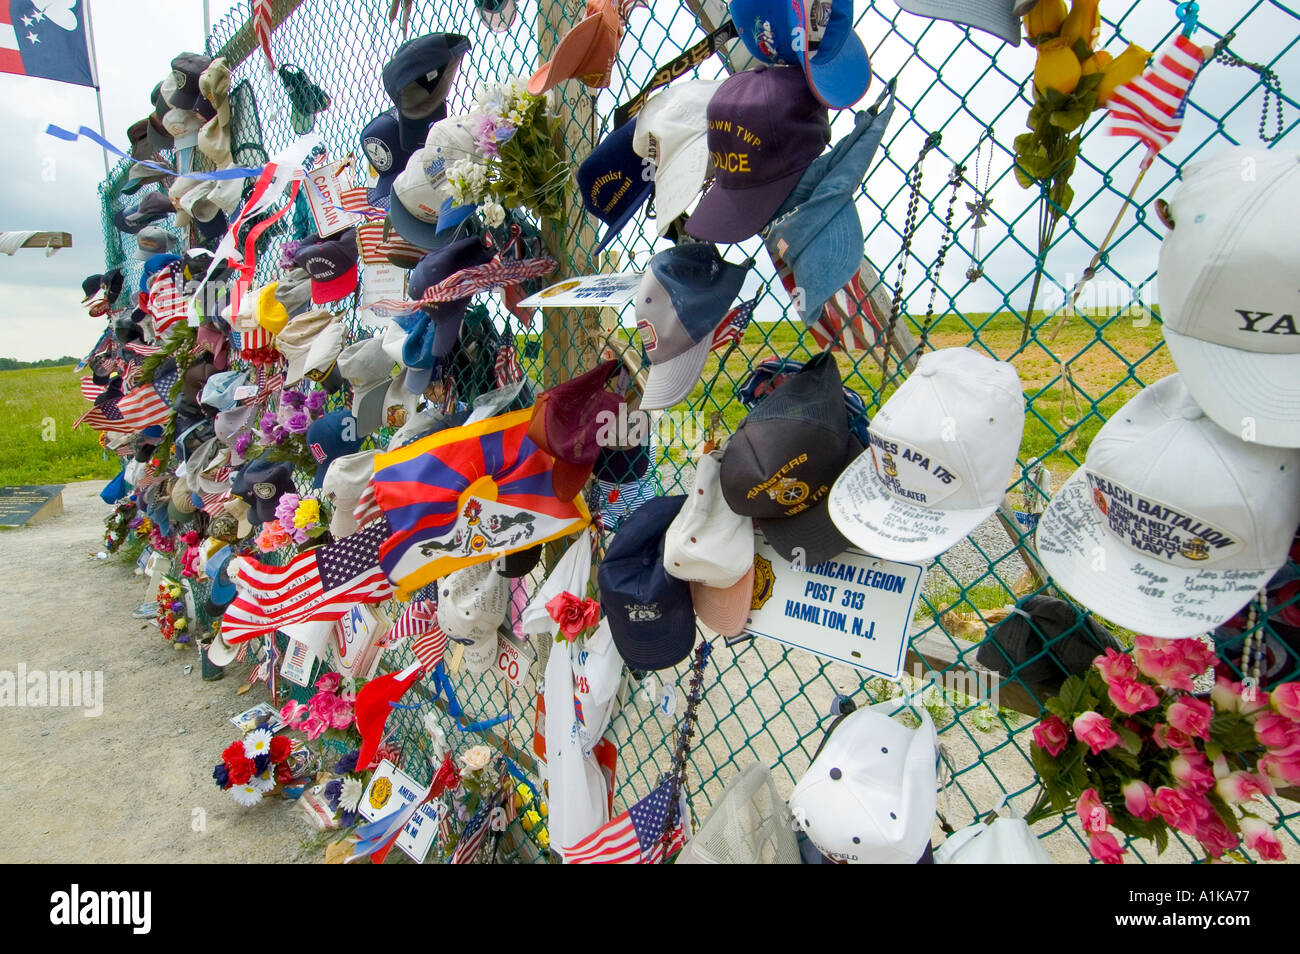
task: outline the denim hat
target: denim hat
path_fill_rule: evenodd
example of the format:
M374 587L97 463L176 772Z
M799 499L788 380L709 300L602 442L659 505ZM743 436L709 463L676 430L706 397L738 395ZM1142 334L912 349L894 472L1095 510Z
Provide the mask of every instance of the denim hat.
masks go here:
M214 374L207 378L203 385L199 398L200 403L221 411L230 409L238 405L234 394L238 388L246 383L247 375L242 371L226 371Z
M800 67L813 94L825 106L839 110L853 105L866 93L872 78L870 63L863 43L854 30L853 0L731 0L730 11L740 37L752 55L767 64L787 64ZM797 34L805 39L800 49L795 48L794 39Z
M698 379L711 348L712 337L741 288L750 264L737 265L724 261L714 246L707 243L687 243L656 253L642 277L635 300L637 327L651 367L640 408L650 410L671 407L686 397Z
M810 165L765 232L765 242L774 261L784 261L791 271L796 285L803 293L795 296L795 306L805 324L816 323L826 302L851 280L863 261L864 238L854 199L882 138L894 108L892 83L885 93L890 100L881 111L879 101L871 111L859 113L853 131Z
M383 209L388 207L393 182L404 169L413 152L401 146L399 118L394 108L375 117L361 131L362 151L372 167L378 174L377 183L367 191L368 202Z
M592 254L598 254L613 240L647 200L654 190L654 179L643 177L643 160L632 147L637 123L632 118L605 137L579 166L576 174L579 194L587 211L609 227Z
M665 569L663 555L667 530L681 510L685 495L657 497L644 503L630 515L615 534L598 569L597 578L601 605L617 650L632 670L655 670L671 668L689 656L695 638L695 617L689 583L672 577Z
M405 149L413 151L423 145L429 125L446 115L445 101L460 61L470 48L470 41L464 36L448 33L434 33L414 38L401 45L382 70L384 89L395 104L399 127L399 143Z
M313 422L308 429L305 436L308 449L317 464L313 487L320 488L330 464L336 458L357 453L360 449L364 435L360 431L357 421L349 409L341 408L330 412Z

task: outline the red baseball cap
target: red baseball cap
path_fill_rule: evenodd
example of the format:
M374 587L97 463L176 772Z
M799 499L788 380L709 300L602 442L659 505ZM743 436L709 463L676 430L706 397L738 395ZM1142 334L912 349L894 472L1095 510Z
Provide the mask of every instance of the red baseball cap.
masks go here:
M606 384L620 363L612 360L538 395L527 435L538 447L555 458L552 475L554 493L558 499L568 501L577 496L590 478L602 448L597 439L602 423L608 420L607 414L617 415L622 397L606 389Z

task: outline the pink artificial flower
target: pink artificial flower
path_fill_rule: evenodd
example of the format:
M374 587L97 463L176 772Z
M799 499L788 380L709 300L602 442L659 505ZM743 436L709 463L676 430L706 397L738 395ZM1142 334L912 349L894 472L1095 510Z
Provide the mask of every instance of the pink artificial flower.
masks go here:
M307 705L291 700L282 708L280 715L281 717L290 727L297 728L300 721L308 715L309 709Z
M1213 706L1195 697L1181 698L1169 706L1166 715L1169 725L1191 738L1199 738L1208 741L1210 722L1214 714Z
M1204 648L1197 640L1174 639L1164 640L1146 636L1138 636L1135 640L1134 654L1138 668L1144 674L1162 686L1189 692L1194 690L1192 677L1203 673L1208 666L1196 666L1202 657L1194 650L1180 645L1184 643L1195 643Z
M1270 711L1260 715L1254 726L1256 738L1270 750L1288 750L1300 744L1300 724L1276 712Z
M1295 722L1300 722L1300 682L1287 682L1274 688L1269 701L1275 711L1281 715Z
M327 724L314 716L310 716L303 720L299 728L306 733L308 739L313 741L319 738L328 728Z
M1120 739L1113 729L1109 719L1094 711L1087 711L1075 718L1072 727L1074 735L1081 741L1088 745L1094 756L1119 744Z
M1095 788L1088 788L1082 792L1076 803L1076 812L1085 830L1094 833L1105 832L1112 822L1111 816L1102 802Z
M1271 825L1261 819L1250 816L1241 818L1240 826L1245 839L1246 848L1256 853L1262 861L1285 861L1286 858L1281 845Z
M1033 740L1036 745L1045 750L1053 757L1057 757L1066 747L1069 741L1069 730L1064 721L1054 714L1042 720L1033 728Z
M290 537L278 521L270 521L263 524L255 540L256 545L261 553L271 552L287 545L290 541Z
M335 719L335 713L341 703L338 696L332 693L318 692L309 701L311 715L327 725L332 723Z
M1159 748L1169 748L1179 751L1196 751L1195 742L1184 733L1166 723L1157 723L1152 729L1152 737Z
M1194 836L1211 858L1219 858L1226 852L1236 848L1240 841L1239 836L1231 830L1219 815L1211 811L1210 815L1202 821Z
M342 730L350 727L354 720L355 714L353 706L344 702L340 697L331 712L329 721L331 728Z
M1126 677L1118 677L1108 684L1108 695L1113 704L1126 715L1131 715L1151 709L1159 704L1159 695L1151 686Z
M275 508L275 516L286 531L293 528L293 520L301 499L298 494L285 493L280 496Z
M1154 793L1150 786L1142 780L1134 779L1124 784L1121 789L1125 799L1125 807L1129 814L1141 820L1149 820L1158 816L1152 804Z
M330 693L337 692L341 683L341 674L334 671L323 673L316 681L315 686L318 692L326 692Z
M1294 755L1283 756L1276 754L1266 754L1258 759L1257 770L1267 775L1275 786L1283 787L1287 786L1300 785L1300 756Z
M1204 821L1213 813L1213 809L1203 795L1198 795L1179 789L1162 786L1156 790L1151 804L1160 817L1169 825L1193 837Z
M1093 663L1094 667L1098 669L1104 682L1109 686L1119 680L1131 680L1137 675L1137 668L1131 655L1126 652L1120 652L1108 647L1104 655L1096 657Z
M1090 855L1105 864L1122 864L1122 856L1127 852L1119 844L1115 836L1108 831L1090 832L1088 846Z
M1206 793L1215 785L1215 778L1210 764L1203 754L1196 752L1185 752L1177 755L1170 763L1171 774L1180 788L1199 795Z
M1218 779L1216 783L1216 791L1226 803L1240 803L1248 801L1257 795L1272 795L1273 786L1265 775L1242 771L1236 771Z

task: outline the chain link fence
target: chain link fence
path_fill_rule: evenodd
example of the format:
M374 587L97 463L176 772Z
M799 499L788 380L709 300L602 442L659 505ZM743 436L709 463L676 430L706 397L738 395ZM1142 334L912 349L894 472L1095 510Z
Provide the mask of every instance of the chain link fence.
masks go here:
M1033 49L901 12L891 0L859 1L854 18L876 74L862 108L892 79L897 83L897 108L857 201L869 264L880 277L873 298L889 307L901 271L898 335L837 356L842 376L873 414L900 383L922 347L971 347L1017 365L1029 408L1019 462L1006 487L1017 521L987 524L929 566L912 627L906 677L901 687L766 639L714 644L687 781L693 814L702 818L732 775L754 760L770 765L785 796L808 765L841 696L869 702L933 681L956 689L929 703L955 776L939 803L949 822L959 828L1009 795L1027 809L1035 786L1029 744L1038 702L1021 678L1002 679L995 706L980 698L975 652L989 616L1042 586L1027 570L1036 510L1082 461L1090 441L1105 420L1140 388L1172 372L1152 292L1161 229L1154 199L1170 194L1183 165L1236 143L1256 143L1266 92L1275 98L1267 117L1274 147L1295 148L1296 102L1256 70L1209 63L1193 90L1182 135L1159 156L1085 294L1067 315L1063 303L1129 191L1144 147L1100 134L1102 112L1089 119L1073 186L1078 194L1042 258L1036 244L1038 195L1017 185L1010 145L1023 130L1032 95ZM272 47L278 64L299 67L331 100L313 124L333 159L357 152L361 127L388 106L379 71L404 38L381 0L278 0ZM759 239L721 250L729 260L756 259L741 298L759 297L755 320L723 364L713 354L695 391L658 429L656 489L680 494L690 487L692 442L681 440L683 421L731 432L746 413L736 394L756 364L771 357L805 360L821 349L796 316ZM520 688L495 676L452 675L463 719L454 720L428 680L418 688L419 709L394 711L387 727L404 752L404 769L422 781L429 777L427 714L434 711L455 751L488 740L534 778L533 733L538 687L549 647L544 643ZM634 96L651 75L725 18L725 7L655 0L651 10L633 9L610 87L596 92L571 81L555 90L569 160L575 167L610 130L615 106ZM447 102L451 113L465 111L479 83L530 74L583 11L581 3L523 0L508 32L488 31L470 2L412 3L409 37L437 30L464 34L473 42ZM607 734L618 746L615 811L636 802L670 769L690 671L685 662L676 671L625 677L621 706ZM610 314L539 312L527 327L494 298L486 304L496 333L515 336L523 369L538 390L592 367L609 344L639 352L635 331ZM241 4L208 37L206 53L230 55L238 162L274 154L294 139L287 91L253 47L249 9ZM1275 71L1284 84L1300 79L1292 49L1300 39L1300 12L1276 0L1207 4L1197 43L1226 41L1231 54ZM561 234L542 233L563 255L561 275L641 268L654 251L654 229L630 225L600 258L591 254L602 228L577 207ZM1159 49L1181 27L1169 0L1118 0L1103 5L1102 47ZM1072 814L1036 827L1058 861L1087 861L1086 835ZM133 252L112 226L126 163L101 188L109 265L119 264ZM1285 602L1260 615L1257 626L1285 653L1279 680L1300 677L1300 664L1279 622ZM545 842L538 824L527 835L514 826L502 844L501 860L541 860ZM1148 842L1132 842L1130 858L1147 862L1192 861L1197 847L1176 835L1161 857ZM739 44L698 66L697 77L714 80L745 64ZM1284 847L1300 850L1300 806L1277 797ZM903 230L912 183L917 183L917 228L904 254ZM1041 264L1045 275L1034 314L1025 315L1034 272ZM852 112L833 116L832 142L852 128ZM273 279L277 255L259 255L259 282ZM973 230L978 199L992 203L984 229ZM481 380L460 383L462 400L493 386ZM351 313L347 341L370 334ZM484 733L459 727L510 715ZM918 164L923 144L937 135L938 142ZM544 575L541 566L528 579L530 593ZM941 254L951 214L952 246ZM414 661L398 651L394 669ZM594 495L593 512L611 503Z

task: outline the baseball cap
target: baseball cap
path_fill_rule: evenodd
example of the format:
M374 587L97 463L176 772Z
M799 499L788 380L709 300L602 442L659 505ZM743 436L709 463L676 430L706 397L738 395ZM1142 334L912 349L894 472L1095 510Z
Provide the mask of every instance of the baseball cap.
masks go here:
M447 240L441 234L462 224L474 211L475 206L455 206L446 176L447 167L462 159L478 160L472 117L458 114L441 120L429 128L424 144L413 153L393 182L391 193L396 201L389 204L390 219L400 235L412 244L431 250L445 245Z
M474 0L474 5L481 19L487 28L494 32L504 32L510 28L516 17L516 0Z
M666 532L686 501L683 495L657 497L644 503L626 519L614 536L596 573L601 604L617 649L630 668L638 670L659 670L673 667L689 656L696 635L690 585L668 574L663 563Z
M650 99L636 118L633 146L638 155L654 163L654 180L656 227L659 237L664 236L677 218L683 214L704 188L710 160L707 133L707 106L723 81L691 80L675 84Z
M554 495L561 500L571 500L580 493L590 477L601 448L598 439L599 432L608 426L610 414L616 415L622 401L620 396L605 387L621 363L612 360L541 393L534 406L528 436L541 449L555 458L552 474Z
M544 548L540 545L508 553L494 562L495 569L502 576L508 578L518 578L528 575L539 564Z
M255 300L254 313L256 317L256 323L269 333L277 335L286 328L290 320L290 314L277 295L279 282L273 282L259 289L255 296L250 294L246 298Z
M205 380L198 399L200 404L205 405L219 411L229 410L238 404L234 392L248 381L246 371L226 371L213 374Z
M1015 46L1019 46L1021 39L1021 17L1036 5L1037 0L897 0L898 6L909 13L937 19L943 19L962 25L976 28L998 37Z
M937 808L937 733L925 707L913 708L922 725L913 731L888 716L888 711L898 708L898 701L888 701L853 710L834 725L813 761L792 792L789 803L796 823L821 853L838 862L861 864L914 864L926 853Z
M635 120L629 120L606 136L579 165L576 175L578 190L586 210L608 226L604 236L592 253L597 255L606 248L632 218L654 190L654 181L644 178L642 161L632 145L637 126Z
M413 152L401 146L399 122L395 108L380 114L370 121L361 132L362 151L378 176L376 184L367 191L368 200L372 205L387 208L393 182L405 167Z
M819 320L825 303L850 282L861 266L864 246L863 232L854 201L880 143L894 108L892 82L883 94L890 99L882 111L880 101L871 110L859 113L852 131L810 165L764 232L764 240L774 262L784 262L792 273L795 286L803 292L793 297L796 309L804 323L812 324Z
M1213 423L1195 401L1178 373L1144 388L1102 426L1088 450L1085 462L1056 493L1039 520L1035 541L1040 559L1058 586L1076 600L1116 624L1160 639L1197 636L1228 621L1286 561L1300 515L1300 451L1244 441Z
M179 240L175 235L155 226L144 226L136 236L137 250L134 257L136 261L148 261L151 257L161 254L174 254L179 246Z
M212 362L204 360L197 360L185 370L182 379L182 393L191 400L197 402L208 378L217 373L217 369Z
M699 456L692 486L680 511L668 528L664 548L664 567L671 576L690 582L695 613L706 626L726 638L737 635L745 628L751 604L754 573L754 527L752 518L731 512L723 496L720 481L721 451Z
M395 383L392 374L395 362L384 350L381 337L370 337L348 346L338 355L338 370L352 387L351 411L356 418L359 434L369 435L384 425L384 414L391 388Z
M700 828L677 856L673 864L709 864L726 865L749 864L800 864L800 854L787 803L778 790L769 768L760 761L751 763L727 782L720 796L714 800Z
M449 638L463 642L479 642L490 638L495 642L497 629L504 619L509 600L509 585L506 578L495 572L491 562L482 562L446 574L438 583L437 618L439 626Z
M669 408L684 399L698 380L710 351L713 334L726 315L729 306L740 290L751 262L739 266L725 261L712 244L690 242L654 254L642 276L635 300L637 327L651 367L643 392L642 410Z
M306 446L317 464L312 487L321 487L330 463L337 458L356 453L360 450L364 435L360 434L356 419L346 407L329 412L311 423L305 435Z
M449 33L433 33L411 39L400 46L382 70L384 88L395 105L399 128L399 142L406 149L415 151L423 142L430 124L446 115L445 102L460 61L470 48L470 42L465 36Z
M260 524L275 519L276 505L283 494L297 492L292 477L292 466L286 462L267 461L260 458L249 463L235 473L232 483L232 492L248 504L253 522Z
M745 408L752 408L764 397L804 366L804 362L791 358L772 357L762 360L753 366L748 376L742 380L736 390L736 396ZM862 446L867 447L869 440L869 420L863 397L846 385L843 388L845 414L850 431Z
M321 490L333 500L333 508L329 531L338 540L356 531L358 527L354 514L354 509L372 478L376 451L372 449L338 457L329 463L321 485Z
M729 5L732 19L743 42L753 56L767 64L787 64L800 67L813 94L824 106L840 109L852 106L867 92L872 76L869 59L863 43L854 30L853 0L733 0ZM802 37L801 47L795 47L795 36Z
M146 137L149 144L155 152L174 149L175 145L174 137L170 134L162 124L161 117L152 116L148 117L148 125L146 129Z
M1091 614L1081 611L1070 602L1039 594L1022 599L1003 619L990 628L978 647L976 659L980 665L1007 677L1022 680L1036 696L1043 700L1058 693L1066 677L1086 673L1095 658L1109 649L1123 651L1117 641Z
M141 161L132 164L128 172L127 181L120 192L125 195L132 195L136 193L145 185L152 183L166 180L176 174L156 168Z
M1300 204L1300 152L1236 146L1184 169L1182 182L1168 207L1175 225L1162 242L1158 274L1161 318L1167 347L1189 391L1211 420L1235 434L1251 428L1257 442L1288 448L1300 448L1300 284L1294 280L1300 259L1291 240L1292 213ZM1248 165L1256 171L1249 180L1241 172Z
M898 561L929 560L966 537L998 509L1015 466L1024 426L1025 406L1021 382L1014 366L965 348L947 348L923 354L912 373L871 421L869 450L846 468L831 490L829 510L832 521L847 538L869 554Z
M707 141L715 169L714 181L685 224L689 234L715 242L738 242L757 234L787 198L810 163L821 153L831 137L826 107L814 98L801 71L788 67L761 67L730 76L709 101Z
M341 322L334 322L329 325L312 340L302 363L302 377L317 383L328 393L332 394L342 387L344 379L337 367L337 360L343 348L344 327Z
M272 284L274 300L282 307L287 322L288 316L300 314L311 305L311 276L306 270L296 266L282 271L278 282Z
M148 118L133 122L127 129L128 140L130 144L128 151L131 157L136 160L145 160L150 158L154 151L148 141L147 132ZM135 189L124 187L121 192L128 194Z
M234 553L231 547L227 545L219 548L205 560L204 572L211 582L209 597L209 607L223 610L236 597L236 589L228 574L228 565Z
M604 88L608 86L622 33L622 21L614 0L588 0L585 17L563 36L554 48L551 59L544 63L529 79L526 86L528 93L539 95L567 80L576 78L589 87Z
M844 412L841 378L832 353L822 351L759 403L745 418L724 449L720 472L721 491L733 512L755 518L755 526L782 557L793 561L801 548L804 566L811 566L836 556L850 545L831 520L826 503L835 480L863 448L850 433Z
M185 51L171 60L172 72L171 76L173 87L168 97L168 84L164 83L164 95L172 109L195 110L200 98L199 78L212 63L212 59L204 55Z
M294 257L295 264L306 271L310 277L312 302L318 304L333 302L352 294L357 288L359 251L357 246L355 229L349 229L336 236L323 238L313 233L303 240Z
M275 337L275 347L286 358L285 385L293 385L304 377L308 366L308 358L318 337L327 334L326 343L320 347L325 348L337 341L341 345L343 330L335 315L325 310L316 310L290 319L288 323Z
M409 368L430 369L435 360L449 354L454 348L471 299L467 297L443 303L425 305L406 316L400 316L394 320L408 332L402 348L402 363ZM495 250L486 246L480 236L470 236L454 241L425 255L412 270L408 283L408 295L415 300L420 299L428 289L464 269L487 264L495 257Z

